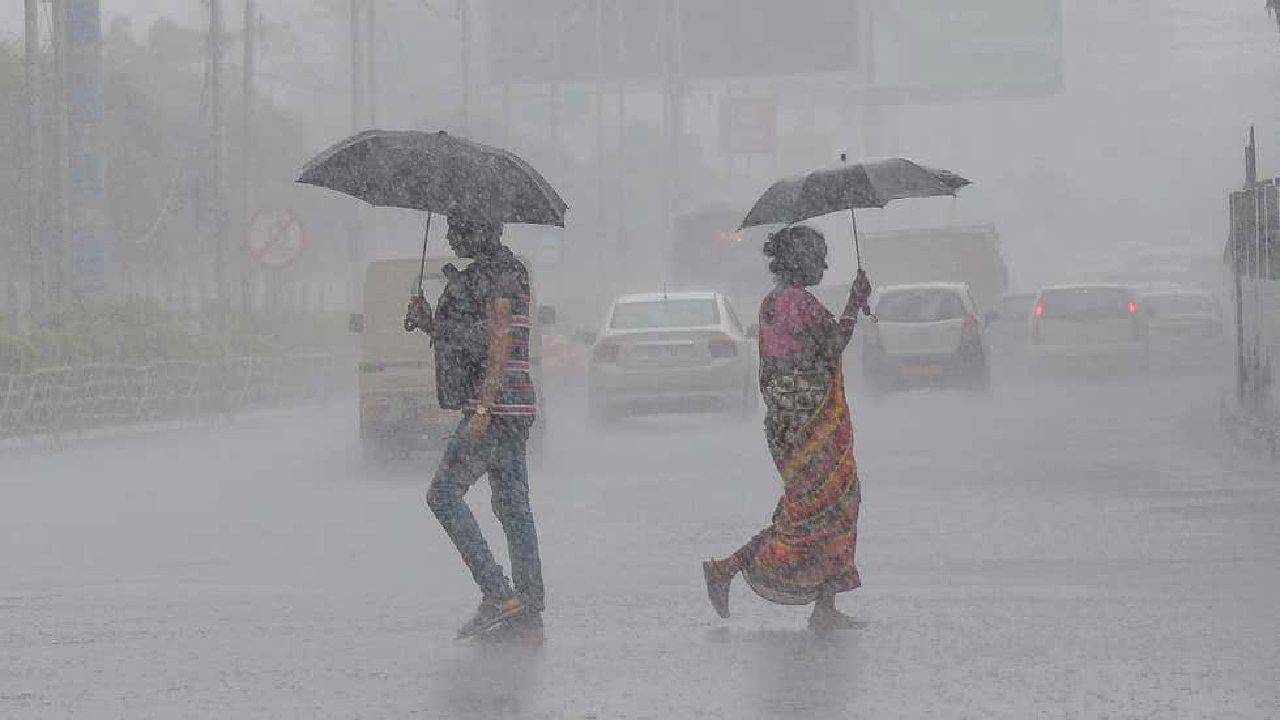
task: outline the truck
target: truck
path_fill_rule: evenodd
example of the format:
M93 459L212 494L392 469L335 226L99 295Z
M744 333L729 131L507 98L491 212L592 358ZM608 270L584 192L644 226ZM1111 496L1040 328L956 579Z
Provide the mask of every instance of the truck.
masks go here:
M863 265L875 286L935 282L962 282L967 284L979 311L986 315L998 309L1009 284L1009 274L1001 252L999 235L992 224L979 225L927 227L860 233L860 242ZM839 272L832 261L833 268L826 279L838 282L822 285L816 290L819 297L830 307L841 309L852 279L853 272Z

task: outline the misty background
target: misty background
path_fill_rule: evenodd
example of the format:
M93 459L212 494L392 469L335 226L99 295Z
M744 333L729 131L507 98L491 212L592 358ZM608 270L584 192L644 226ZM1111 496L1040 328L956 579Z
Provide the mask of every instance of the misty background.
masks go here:
M863 214L866 229L951 223L994 223L1016 288L1146 261L1151 254L1220 255L1228 223L1222 188L1238 185L1246 124L1274 122L1280 113L1280 96L1267 92L1280 64L1276 35L1252 0L1007 3L1009 32L1050 39L1029 56L1016 48L967 70L895 55L903 27L930 39L920 20L940 13L936 3L875 3L869 8L877 44L850 72L778 77L691 77L680 79L679 177L673 199L665 161L673 138L661 76L619 78L580 67L561 83L506 80L494 2L455 6L445 0L379 0L372 28L362 3L355 17L349 2L259 0L248 151L242 138L243 24L239 3L222 8L223 215L210 177L209 8L202 3L148 3L105 0L102 4L107 219L101 253L134 292L193 307L233 296L339 309L351 305L364 259L413 256L422 229L418 214L354 209L346 198L291 186L297 170L309 156L361 127L452 129L517 150L544 171L571 204L569 230L554 237L520 228L509 233L518 249L544 260L541 278L572 277L586 297L553 299L587 305L618 292L663 282L670 213L710 206L744 209L773 178L850 157L903 154L959 171L976 181L956 202L916 203ZM263 270L248 259L241 244L253 213L262 207L292 209L301 215L309 242L299 261L284 270ZM31 278L24 261L33 260L21 215L24 180L8 162L3 195L6 308L20 324ZM22 7L12 2L0 14L5 156L17 160L22 150ZM764 152L728 154L718 133L721 103L736 96L776 102L776 143ZM564 47L591 45L572 3L554 3L571 33ZM959 14L936 16L933 29L966 30ZM469 100L463 103L463 34L469 38ZM1263 139L1259 165L1275 168L1278 149ZM220 294L209 264L229 270ZM545 26L510 41L530 43ZM931 83L935 92L911 92L912 86ZM470 13L465 34L459 7Z

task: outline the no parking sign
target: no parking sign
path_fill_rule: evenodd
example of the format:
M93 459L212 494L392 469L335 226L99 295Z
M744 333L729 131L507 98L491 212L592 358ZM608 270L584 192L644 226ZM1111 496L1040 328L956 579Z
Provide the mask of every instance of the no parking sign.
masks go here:
M254 214L246 235L245 247L257 262L267 267L274 268L284 267L296 261L306 247L306 233L300 217L290 209L262 209Z

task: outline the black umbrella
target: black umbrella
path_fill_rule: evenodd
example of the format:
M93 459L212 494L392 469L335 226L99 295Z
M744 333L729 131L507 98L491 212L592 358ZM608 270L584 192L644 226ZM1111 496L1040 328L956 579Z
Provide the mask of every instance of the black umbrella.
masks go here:
M849 210L852 218L855 249L859 270L862 266L858 240L855 210L862 208L882 208L889 202L896 199L952 196L971 181L949 171L927 167L902 158L894 158L848 164L843 153L840 164L775 182L757 201L742 223L741 228L770 224L790 224L840 211Z
M316 156L303 168L298 182L336 190L376 206L412 209L447 215L463 215L507 223L522 223L563 227L566 204L548 182L526 162L511 152L443 132L368 130L347 139Z
M367 130L338 143L309 161L297 181L342 192L372 205L428 211L427 232L430 227L431 213L476 218L497 222L563 226L567 205L554 189L532 166L511 152L443 132ZM426 239L424 234L423 263L425 267Z

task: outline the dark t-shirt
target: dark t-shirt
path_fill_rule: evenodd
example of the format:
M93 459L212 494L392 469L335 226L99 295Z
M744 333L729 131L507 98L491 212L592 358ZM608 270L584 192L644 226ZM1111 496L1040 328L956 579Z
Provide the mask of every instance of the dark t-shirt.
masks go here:
M503 247L490 255L478 258L463 270L452 274L441 297L436 314L435 348L438 398L442 407L453 409L474 409L485 372L488 354L488 306L499 299L509 299L512 306L511 349L502 381L491 412L496 416L515 416L533 418L536 414L536 393L531 375L530 354L530 285L528 271L507 247Z

